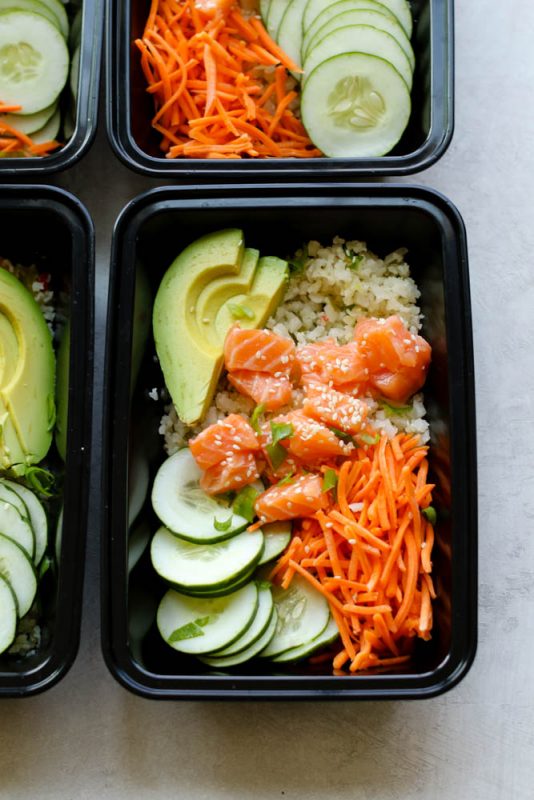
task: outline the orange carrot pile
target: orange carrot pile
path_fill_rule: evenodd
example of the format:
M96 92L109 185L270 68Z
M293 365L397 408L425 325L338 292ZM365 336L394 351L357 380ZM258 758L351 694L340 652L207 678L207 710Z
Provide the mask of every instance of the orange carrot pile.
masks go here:
M422 512L430 503L434 485L427 482L427 446L420 445L418 436L399 434L392 439L382 436L377 444L359 448L353 457L322 469L335 470L338 484L330 491L331 501L327 509L318 511L313 518L295 521L291 543L270 575L286 589L297 572L326 597L340 633L341 648L333 657L334 673L347 669L352 672L370 668L390 668L408 661L416 636L428 641L432 625L432 600L436 597L431 576L431 555L434 537L433 527Z
M153 0L142 39L134 41L141 53L141 65L156 107L151 126L162 135L161 150L169 157L233 159L245 157L316 157L322 155L312 144L302 124L293 111L298 93L288 88L288 70L301 71L269 36L258 16L246 16L234 0Z
M0 157L31 157L46 156L61 145L56 141L51 141L39 144L34 143L31 138L3 120L1 114L16 113L21 111L21 106L4 104L0 100Z

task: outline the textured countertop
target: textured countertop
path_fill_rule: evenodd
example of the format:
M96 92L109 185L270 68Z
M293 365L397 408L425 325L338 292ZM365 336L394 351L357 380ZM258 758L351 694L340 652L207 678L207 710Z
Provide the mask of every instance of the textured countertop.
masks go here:
M534 213L533 193L534 167L534 5L520 0L456 3L456 130L450 150L435 167L410 180L435 187L453 200L465 218L469 243L477 390L479 474L480 614L478 656L469 674L458 687L440 698L416 702L303 704L157 703L132 696L111 679L100 654L98 539L94 529L89 536L81 645L75 665L59 685L35 699L0 701L0 798L8 800L114 800L133 798L215 800L229 798L320 800L521 800L534 797L534 358ZM97 231L98 333L101 348L110 236L117 213L130 198L156 183L128 172L112 157L102 129L95 145L81 164L55 181L80 196L94 216Z

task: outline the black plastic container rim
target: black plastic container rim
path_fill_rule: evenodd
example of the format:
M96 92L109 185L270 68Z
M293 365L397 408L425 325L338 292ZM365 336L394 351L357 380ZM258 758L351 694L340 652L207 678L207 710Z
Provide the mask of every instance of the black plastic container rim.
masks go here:
M466 231L459 210L442 194L419 185L364 183L350 186L343 184L299 184L291 187L273 186L247 186L167 187L150 190L129 201L115 223L112 246L110 288L108 306L104 389L102 470L101 623L101 641L104 658L112 675L131 692L150 699L281 700L369 700L420 699L436 696L449 690L465 677L474 660L477 642L477 487L474 371ZM463 582L455 575L455 590L460 596L456 612L455 637L449 655L436 670L420 675L330 676L199 676L183 677L150 673L134 662L128 649L126 604L120 592L127 584L124 544L116 534L114 510L121 505L111 487L111 461L115 448L114 436L123 449L126 439L125 422L113 418L117 372L114 368L120 330L127 330L130 322L119 299L124 291L121 261L124 240L131 255L137 234L128 230L132 221L142 222L154 213L186 208L237 207L253 200L259 205L291 205L293 200L331 203L333 199L341 202L345 199L362 205L367 202L378 207L401 201L431 213L453 235L455 247L445 244L445 261L457 261L458 271L444 271L444 280L459 302L448 308L447 337L461 357L455 366L455 396L450 398L455 425L455 438L460 442L462 459L455 461L463 488L463 501L458 526L469 533L462 545ZM133 269L134 258L128 260L127 270ZM122 374L120 380L128 382L128 375ZM460 564L457 552L454 564Z
M62 537L57 593L58 601L54 639L50 654L37 668L21 674L0 672L0 698L32 696L50 688L63 678L73 664L79 648L86 537L88 520L88 490L90 471L93 371L94 311L93 307L94 285L94 230L92 220L84 205L72 194L62 189L43 185L20 185L0 184L0 213L3 207L41 210L45 206L47 211L55 211L66 219L73 234L72 283L71 308L73 324L71 340L69 391L69 408L75 405L77 414L69 414L64 494L67 499L64 510L64 530L70 533ZM60 598L65 598L61 612L59 608Z
M106 120L109 140L117 156L130 168L145 175L173 178L192 183L208 182L218 179L231 183L252 181L255 177L263 182L284 181L295 183L308 177L311 181L351 181L358 177L366 178L389 175L408 175L428 168L443 156L451 141L454 129L454 0L429 0L435 20L432 25L432 51L434 62L431 73L432 124L427 139L418 149L406 155L347 159L332 158L316 159L255 159L235 161L208 159L188 160L156 158L147 154L136 144L131 131L130 60L131 56L130 28L131 2L125 2L125 15L121 18L121 3L117 0L107 2L106 41L106 83L107 87ZM438 88L441 80L440 73L445 73L441 92Z
M104 0L83 0L83 13L81 49L75 128L73 133L66 145L44 158L0 158L0 179L5 180L20 176L36 178L58 172L71 167L80 160L89 148L96 134L102 51L102 43L104 32Z

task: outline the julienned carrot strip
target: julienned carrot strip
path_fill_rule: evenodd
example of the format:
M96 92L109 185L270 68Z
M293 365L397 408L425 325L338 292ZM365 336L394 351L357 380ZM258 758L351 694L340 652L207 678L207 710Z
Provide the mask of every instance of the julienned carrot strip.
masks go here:
M259 18L254 17L249 21L256 31L259 39L267 50L277 56L281 64L291 71L299 73L302 73L302 69L274 42L265 29Z
M295 571L306 578L327 600L339 630L341 639L338 652L333 654L333 667L335 675L345 666L351 672L370 668L386 669L406 662L410 657L414 635L428 640L432 625L432 601L436 595L430 575L431 555L434 533L431 523L423 517L421 511L431 500L432 485L427 484L428 465L426 459L427 448L415 437L399 434L393 441L382 435L378 444L362 448L339 464L334 460L319 470L335 469L337 476L337 490L328 494L329 506L315 513L315 519L307 519L295 524L293 538L301 541L299 548L289 548L279 561L284 586L288 586ZM355 500L363 491L364 499ZM361 518L366 520L366 526L360 524Z

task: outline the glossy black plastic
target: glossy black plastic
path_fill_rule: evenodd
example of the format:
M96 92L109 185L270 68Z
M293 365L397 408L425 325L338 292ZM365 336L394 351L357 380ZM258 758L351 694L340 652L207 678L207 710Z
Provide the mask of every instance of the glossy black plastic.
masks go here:
M276 187L191 190L161 189L144 194L126 206L115 227L108 316L103 459L102 621L104 654L110 670L120 682L136 693L153 698L322 698L335 699L420 698L439 694L457 683L469 669L476 649L477 590L477 543L475 423L473 360L466 237L462 220L454 206L441 195L420 187L373 184L356 187L297 186L288 191ZM151 479L165 455L157 427L164 405L149 398L150 389L164 385L150 333L151 299L166 268L185 245L204 233L226 227L242 227L247 244L271 255L286 256L311 237L329 243L335 235L365 240L381 256L403 245L409 249L408 260L420 289L424 320L423 332L433 346L433 360L425 393L433 438L431 465L438 488L435 495L439 516L434 562L439 591L432 642L418 644L411 669L382 675L331 676L329 666L280 668L261 661L235 669L228 675L212 674L195 660L179 655L160 639L154 624L155 609L165 587L152 570L148 550L129 573L128 522L132 504L138 504L139 464ZM158 527L147 498L135 524L145 526L146 537ZM141 331L147 331L144 359L139 369Z
M150 5L149 0L109 0L107 26L107 82L108 90L107 115L108 135L117 154L127 165L147 175L176 178L181 183L222 180L233 183L312 180L349 181L359 177L409 174L427 168L445 152L451 140L454 125L453 0L411 0L414 19L413 45L416 59L410 123L400 142L389 155L377 158L269 159L213 160L209 159L164 159L159 148L160 136L150 127L150 120L154 113L151 98L147 93L134 40L141 36Z
M70 320L69 404L66 465L64 470L53 443L47 460L64 475L62 493L49 505L49 554L55 552L56 524L63 503L63 531L57 566L52 567L43 578L38 595L42 607L40 616L41 644L35 652L24 657L0 655L0 697L19 697L34 694L52 686L65 674L71 665L78 650L85 553L89 472L93 359L94 238L92 222L83 205L69 193L48 186L0 186L0 255L22 264L36 264L38 268L51 274L56 312Z
M90 146L96 133L103 36L104 36L104 0L81 0L80 4L83 9L83 17L81 39L81 46L75 126L72 134L66 144L45 158L0 158L0 179L22 176L33 178L44 177L72 166L83 156ZM70 88L68 80L62 94L61 106L65 111L70 101ZM78 6L69 3L66 10L74 9L73 14Z

